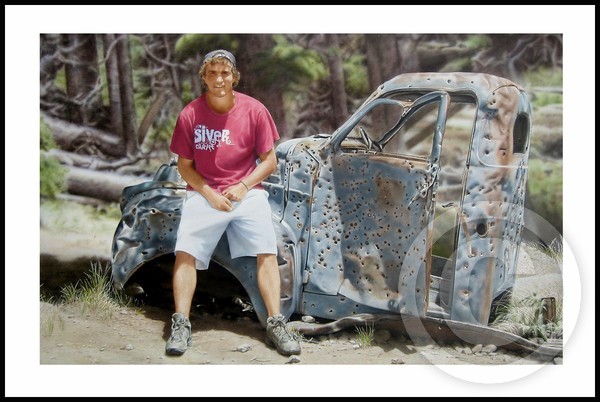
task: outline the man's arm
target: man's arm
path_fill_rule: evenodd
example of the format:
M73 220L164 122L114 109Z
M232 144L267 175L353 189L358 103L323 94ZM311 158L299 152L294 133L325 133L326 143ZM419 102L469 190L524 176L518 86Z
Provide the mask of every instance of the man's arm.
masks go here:
M270 176L276 168L277 162L274 148L264 153L259 155L260 162L252 173L242 180L247 187L251 188L260 183Z
M260 162L252 172L238 183L235 184L227 188L223 193L223 195L233 201L237 201L241 200L247 191L263 181L271 175L276 168L277 162L274 147L272 149L259 155Z

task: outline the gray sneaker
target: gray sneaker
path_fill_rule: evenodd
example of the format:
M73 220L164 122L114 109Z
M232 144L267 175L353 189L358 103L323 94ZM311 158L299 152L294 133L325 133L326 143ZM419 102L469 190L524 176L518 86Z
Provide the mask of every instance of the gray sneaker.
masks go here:
M172 316L171 334L166 344L166 353L170 355L181 355L192 345L191 324L189 320L182 313L174 313Z
M266 343L270 346L275 346L278 352L283 355L289 355L300 354L301 350L300 345L295 335L290 332L286 325L285 318L282 314L278 314L267 319L267 325L266 329L267 333Z

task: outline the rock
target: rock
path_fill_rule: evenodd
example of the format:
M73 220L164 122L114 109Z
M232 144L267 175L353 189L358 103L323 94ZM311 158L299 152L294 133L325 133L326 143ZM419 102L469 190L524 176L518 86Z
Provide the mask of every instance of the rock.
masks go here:
M245 353L250 350L251 350L251 346L247 344L244 344L234 349L234 351L241 352L241 353Z
M315 318L311 316L302 316L301 321L307 323L311 323L315 322Z
M286 363L286 364L290 364L301 363L301 360L299 356L294 355L290 357L290 358Z
M496 351L497 349L496 345L490 344L489 344L484 347L483 347L481 351L484 353L488 353L488 354Z

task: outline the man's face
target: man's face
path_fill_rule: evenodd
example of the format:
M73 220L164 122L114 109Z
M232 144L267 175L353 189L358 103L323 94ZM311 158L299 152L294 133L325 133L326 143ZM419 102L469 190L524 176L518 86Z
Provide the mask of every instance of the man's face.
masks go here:
M232 69L226 62L210 63L206 66L204 76L203 78L208 90L212 95L220 97L227 95L232 91L234 78L232 73Z

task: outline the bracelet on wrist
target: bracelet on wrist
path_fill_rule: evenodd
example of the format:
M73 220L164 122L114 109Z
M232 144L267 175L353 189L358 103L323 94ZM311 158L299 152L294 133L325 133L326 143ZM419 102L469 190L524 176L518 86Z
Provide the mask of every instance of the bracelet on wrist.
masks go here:
M249 189L247 185L242 181L240 181L241 185L242 183L248 192L249 190Z

